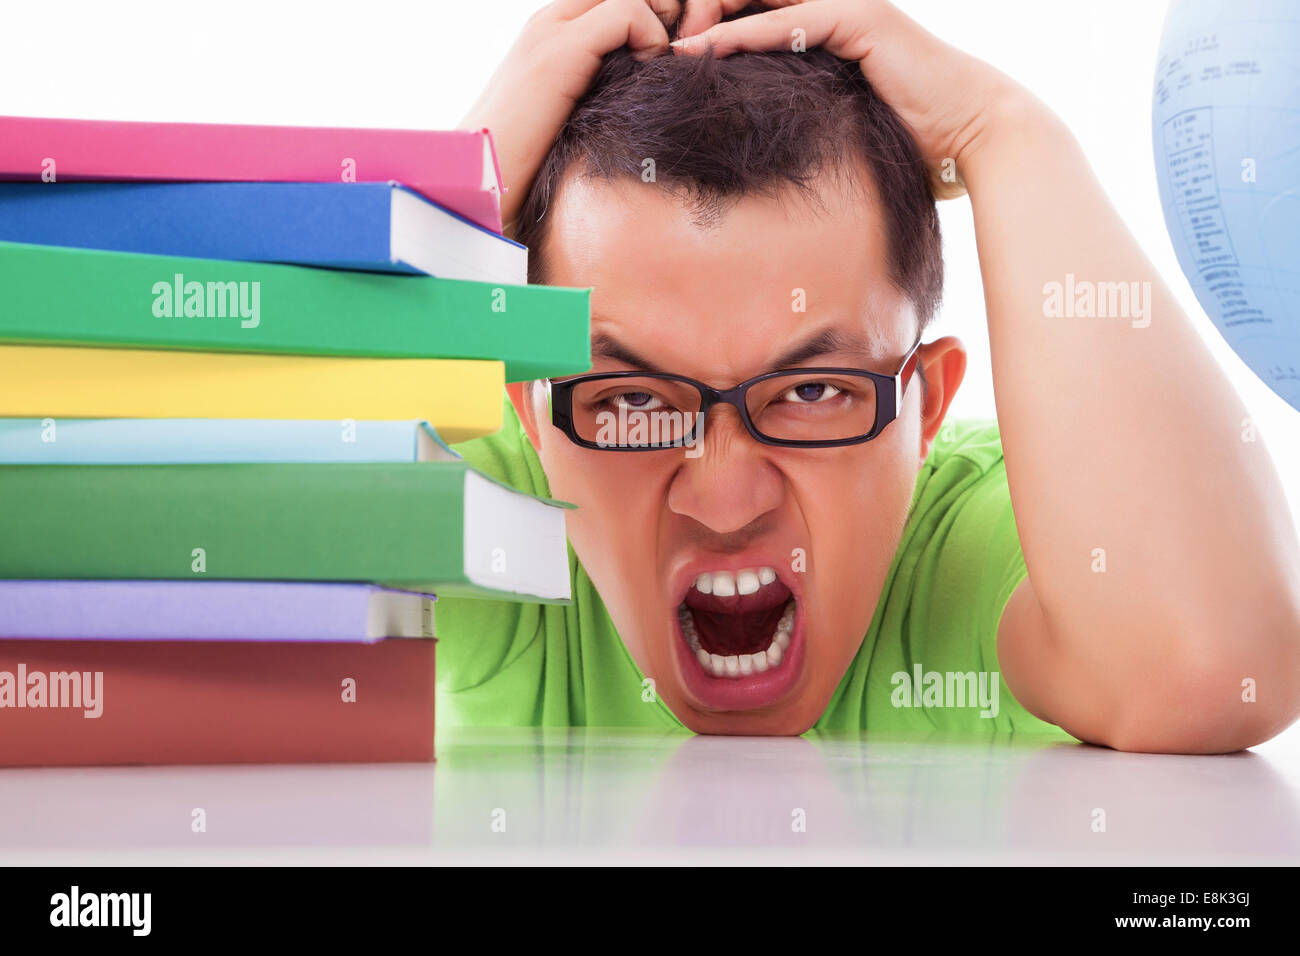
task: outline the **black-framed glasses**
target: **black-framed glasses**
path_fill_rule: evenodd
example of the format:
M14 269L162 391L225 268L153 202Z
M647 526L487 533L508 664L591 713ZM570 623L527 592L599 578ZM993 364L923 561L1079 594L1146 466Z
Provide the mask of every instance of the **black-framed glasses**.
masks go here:
M706 416L716 405L727 404L736 408L748 433L759 443L787 447L836 447L862 443L877 437L897 416L903 395L919 364L919 336L893 375L842 367L793 368L766 373L721 391L694 379L666 373L631 372L593 373L560 380L546 380L552 422L576 444L586 448L615 451L654 450L694 446L700 441Z

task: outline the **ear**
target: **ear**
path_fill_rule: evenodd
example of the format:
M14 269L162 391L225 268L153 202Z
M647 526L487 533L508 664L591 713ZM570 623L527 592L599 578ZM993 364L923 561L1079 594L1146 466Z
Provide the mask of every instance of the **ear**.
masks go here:
M530 442L536 450L540 451L538 415L545 413L545 393L540 382L508 383L506 390ZM540 411L537 405L538 400L542 403Z
M953 336L945 336L933 342L922 345L919 350L920 363L924 371L926 383L922 413L922 438L918 466L924 463L943 423L949 407L964 377L967 363L967 354L961 341Z

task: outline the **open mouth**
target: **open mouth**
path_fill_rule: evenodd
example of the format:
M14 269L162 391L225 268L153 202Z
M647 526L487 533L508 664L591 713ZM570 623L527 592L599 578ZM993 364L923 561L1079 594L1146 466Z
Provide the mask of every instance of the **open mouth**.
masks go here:
M688 584L676 609L679 655L687 687L700 703L713 710L748 710L773 704L787 694L796 682L802 659L802 627L798 596L770 565L736 570L710 570L695 574Z
M718 678L737 678L778 668L792 640L796 608L794 596L769 566L737 572L705 572L696 578L677 610L683 635L705 673Z

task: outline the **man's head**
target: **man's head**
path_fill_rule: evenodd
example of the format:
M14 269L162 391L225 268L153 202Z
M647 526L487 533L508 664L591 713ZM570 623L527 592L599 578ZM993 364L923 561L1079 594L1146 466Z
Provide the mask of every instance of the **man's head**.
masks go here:
M515 236L530 247L531 281L592 288L593 372L663 370L725 389L780 367L841 367L893 374L937 306L943 281L939 228L925 170L904 127L864 82L858 67L815 50L805 53L659 58L639 63L624 51L611 56L556 141L522 209ZM570 538L630 652L661 698L687 726L702 733L801 734L821 715L861 644L904 525L915 477L964 371L964 354L955 339L921 347L923 372L902 395L897 419L870 442L831 448L787 448L755 442L733 407L721 406L707 417L699 450L608 451L579 447L551 424L544 388L526 391L522 417L556 496L580 506L569 518ZM820 387L777 398L788 415L818 415L817 402L844 399ZM614 399L640 407L658 400L639 393Z
M912 302L922 328L936 311L942 291L942 260L939 224L925 169L902 122L865 82L859 67L818 49L800 54L750 54L721 59L709 57L660 57L643 64L623 49L607 57L593 87L566 123L542 166L516 222L516 238L530 248L529 282L559 284L548 278L545 242L562 185L576 172L597 181L634 180L657 184L676 196L697 225L715 223L733 203L750 196L786 196L817 204L822 179L833 179L836 203L874 187L873 204L878 226L885 228L889 278Z

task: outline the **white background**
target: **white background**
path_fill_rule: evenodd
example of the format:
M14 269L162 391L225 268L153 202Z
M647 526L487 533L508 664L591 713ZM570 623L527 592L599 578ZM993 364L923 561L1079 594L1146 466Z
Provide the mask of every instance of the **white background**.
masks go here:
M0 0L0 114L119 119L439 128L457 124L540 0L429 0L425 2L309 3L233 0L219 3L149 2L32 4ZM1176 263L1160 209L1152 158L1150 100L1157 47L1165 6L1161 0L981 0L902 0L905 10L943 38L987 60L1032 89L1070 123L1111 198L1230 375L1275 458L1291 498L1293 522L1300 511L1300 417L1236 359L1200 309ZM945 305L932 333L962 336L971 354L971 368L951 413L957 417L995 414L981 289L969 206L964 199L942 205L947 271Z

